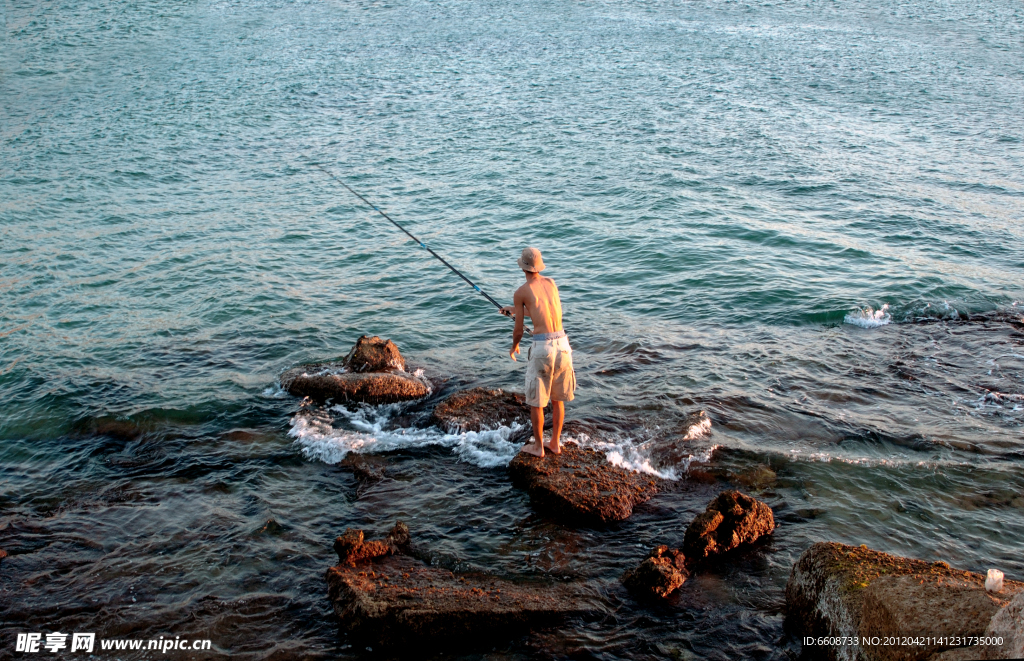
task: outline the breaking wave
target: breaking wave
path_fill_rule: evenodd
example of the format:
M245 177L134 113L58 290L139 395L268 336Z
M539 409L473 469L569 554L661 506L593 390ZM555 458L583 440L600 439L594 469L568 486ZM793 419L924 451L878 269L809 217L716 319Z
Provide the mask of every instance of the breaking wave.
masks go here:
M850 312L844 318L845 323L858 326L864 328L874 328L886 325L892 323L892 317L889 311L889 305L885 304L880 308L874 311L871 307L867 307Z
M339 404L325 409L304 409L292 416L290 433L303 456L310 460L331 464L339 463L349 454L378 453L435 446L449 448L459 460L484 468L506 467L520 450L523 426L517 423L479 432L447 433L436 428L388 428L390 421L403 410L403 403L377 406L362 405L352 411ZM672 466L659 466L652 458L645 443L638 444L631 438L597 440L584 433L565 433L563 443L575 443L604 453L609 463L633 471L653 475L663 479L676 480L687 471L692 462L708 462L717 445L699 449L675 462ZM687 438L707 435L711 422L706 420L689 431ZM342 422L343 427L335 426L336 421Z

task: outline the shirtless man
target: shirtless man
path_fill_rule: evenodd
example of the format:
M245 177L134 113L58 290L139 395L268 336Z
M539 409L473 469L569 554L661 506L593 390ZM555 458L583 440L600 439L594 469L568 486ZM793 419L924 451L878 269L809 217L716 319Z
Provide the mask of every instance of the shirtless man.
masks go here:
M533 342L528 353L528 363L526 375L526 402L531 408L531 418L533 429L533 441L524 445L521 451L543 458L546 450L554 454L560 454L560 436L564 420L564 402L573 400L576 383L572 362L572 351L562 325L562 312L558 290L553 279L539 275L545 267L539 250L529 247L524 249L518 263L527 280L515 293L513 305L501 308L501 314L514 317L515 323L510 357L515 361L515 355L520 353L519 345L524 333L524 317L529 314L533 324ZM543 409L551 399L553 423L550 444L544 445L543 440L544 416Z

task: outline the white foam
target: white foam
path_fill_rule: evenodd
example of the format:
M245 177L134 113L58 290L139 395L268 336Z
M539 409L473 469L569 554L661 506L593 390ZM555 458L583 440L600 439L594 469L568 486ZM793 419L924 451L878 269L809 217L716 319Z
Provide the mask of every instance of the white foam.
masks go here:
M275 382L273 385L266 388L262 391L262 396L271 399L282 399L288 396L288 393L281 386L279 382Z
M351 410L339 405L326 409L304 409L293 416L290 434L306 459L332 464L340 462L350 453L373 453L433 446L450 448L459 460L485 468L507 466L520 450L520 444L508 441L524 427L518 424L477 432L447 433L436 428L417 428L385 429L390 419L402 411L402 403L382 406L364 406ZM584 434L566 434L562 442L578 444L604 453L609 463L633 471L653 475L663 479L676 480L689 469L691 462L708 462L716 446L708 447L688 456L671 467L659 467L653 464L645 444L630 438L595 440ZM706 434L711 423L704 421L692 427L687 437ZM342 427L334 424L340 417L346 424Z
M850 312L844 318L845 323L858 326L864 328L875 328L892 323L892 318L888 311L889 305L885 304L880 308L874 311L871 307L867 307Z
M383 406L363 406L353 411L337 405L326 411L301 411L292 418L292 427L289 432L305 458L331 464L340 462L350 453L372 453L432 446L449 447L459 459L482 467L494 467L507 465L518 451L518 446L508 441L509 437L520 429L519 425L478 432L468 432L460 434L447 434L435 428L408 428L389 430L384 429L391 417L402 409L400 404ZM353 429L335 428L333 413L345 419Z
M702 417L700 422L690 427L685 435L684 434L683 440L694 440L709 435L711 431L711 420L707 417Z

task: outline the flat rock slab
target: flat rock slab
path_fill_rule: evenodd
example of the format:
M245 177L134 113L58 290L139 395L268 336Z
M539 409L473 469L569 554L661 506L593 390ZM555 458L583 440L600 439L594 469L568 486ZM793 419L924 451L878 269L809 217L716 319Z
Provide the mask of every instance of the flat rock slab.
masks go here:
M635 506L648 500L658 492L658 483L654 478L618 467L608 463L603 453L573 444L566 444L559 455L547 454L542 459L521 452L510 462L509 469L513 483L529 492L532 505L541 512L560 518L567 522L584 525L605 524L626 519L631 515Z
M343 628L356 639L380 647L399 647L443 645L447 649L454 647L492 646L496 641L531 630L556 626L568 617L579 616L596 611L594 606L571 586L517 583L496 577L478 574L457 575L450 571L431 566L405 553L408 542L408 529L399 524L384 541L365 541L361 531L349 530L334 543L340 562L326 571L330 599Z
M347 371L343 365L336 363L317 363L294 368L285 372L281 378L282 387L292 395L310 398L319 402L330 400L336 403L351 402L374 404L385 404L421 398L429 394L430 388L423 380L402 371L357 373Z
M864 636L982 636L994 614L1024 587L1020 582L1004 580L1004 589L995 596L984 592L985 575L954 569L942 562L931 563L833 542L818 542L806 550L794 565L786 590L785 628L795 636L860 638ZM814 657L847 661L894 659L909 661L925 660L954 646L929 644L911 646L850 644L809 649L804 652Z
M461 433L496 428L500 426L509 426L515 423L530 425L530 407L526 405L523 394L509 392L498 389L474 388L469 390L456 392L443 400L435 407L428 422L450 433Z

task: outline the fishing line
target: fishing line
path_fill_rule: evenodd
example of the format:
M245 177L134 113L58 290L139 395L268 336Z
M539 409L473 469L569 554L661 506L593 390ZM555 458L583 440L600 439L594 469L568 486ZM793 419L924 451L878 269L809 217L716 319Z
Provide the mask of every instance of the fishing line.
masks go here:
M385 218L442 263L500 310L502 306L470 279L401 225L349 186L345 182L317 163L311 164L320 170L340 184L364 203ZM531 331L524 326L524 331L532 335ZM511 318L513 317L509 314L502 313Z

